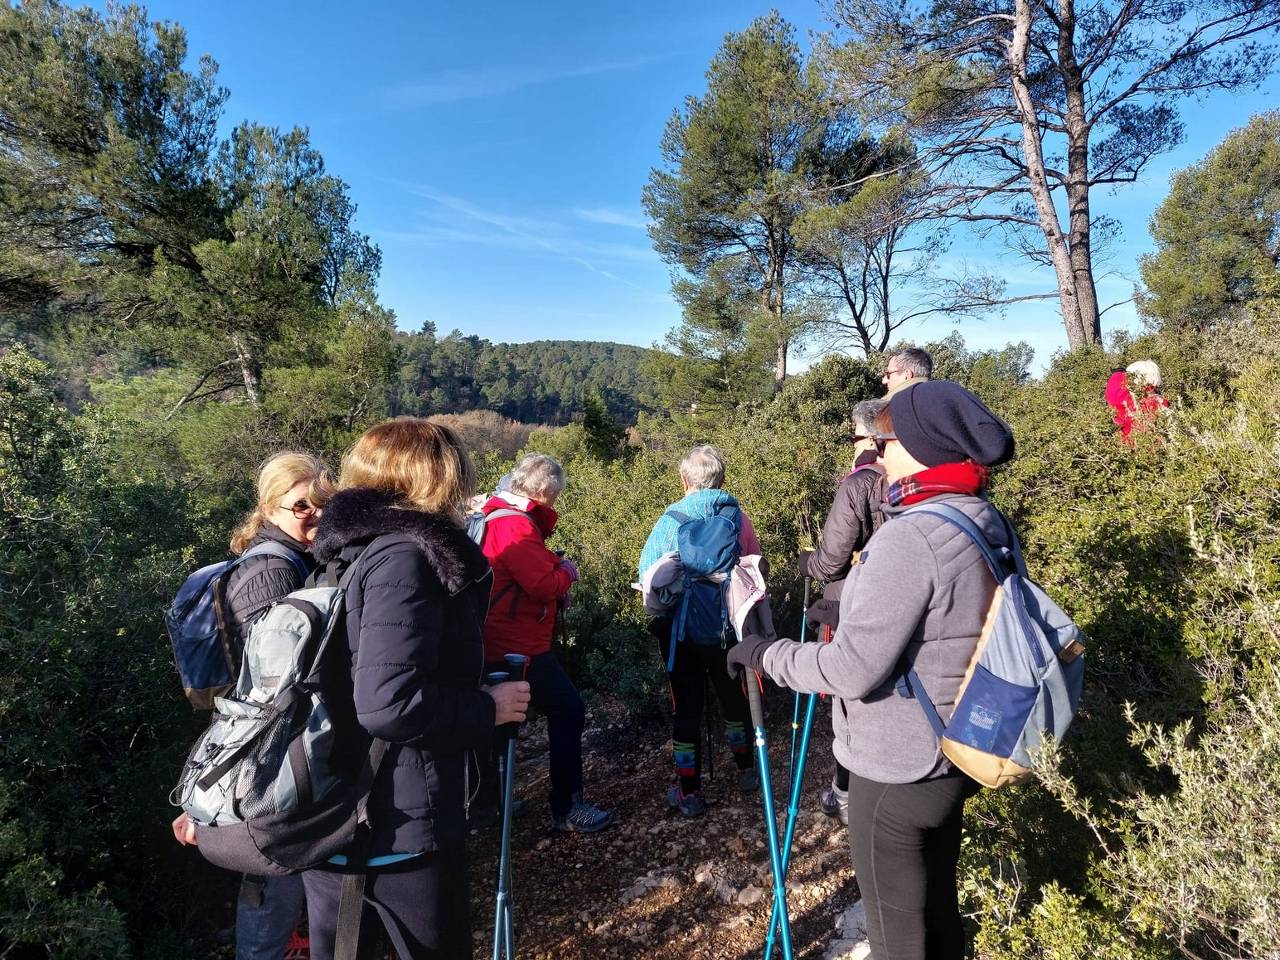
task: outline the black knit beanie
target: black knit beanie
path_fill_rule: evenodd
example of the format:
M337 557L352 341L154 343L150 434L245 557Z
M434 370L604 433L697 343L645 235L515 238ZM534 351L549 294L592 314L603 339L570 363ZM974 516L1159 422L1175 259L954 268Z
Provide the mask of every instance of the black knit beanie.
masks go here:
M916 384L890 398L889 405L896 436L911 456L926 466L935 466L943 463L972 460L985 466L994 466L1010 460L1014 454L1014 438L1011 429L972 393L957 383L939 380Z

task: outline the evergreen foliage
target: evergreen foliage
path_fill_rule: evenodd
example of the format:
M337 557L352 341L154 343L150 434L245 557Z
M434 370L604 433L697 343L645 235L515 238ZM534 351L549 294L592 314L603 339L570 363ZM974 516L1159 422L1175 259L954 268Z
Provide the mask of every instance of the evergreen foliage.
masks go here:
M1152 217L1151 231L1158 250L1141 258L1140 267L1145 290L1138 299L1144 314L1167 323L1192 323L1205 326L1222 317L1229 308L1250 301L1276 279L1280 260L1280 111L1255 116L1247 126L1233 132L1199 163L1174 175L1169 194Z
M522 423L563 424L585 412L588 397L600 397L611 416L624 423L633 423L638 413L652 403L650 381L642 372L642 365L654 351L616 343L592 341L535 341L524 343L494 343L456 330L440 338L430 324L420 332L396 337L401 355L394 411L424 416L487 409Z

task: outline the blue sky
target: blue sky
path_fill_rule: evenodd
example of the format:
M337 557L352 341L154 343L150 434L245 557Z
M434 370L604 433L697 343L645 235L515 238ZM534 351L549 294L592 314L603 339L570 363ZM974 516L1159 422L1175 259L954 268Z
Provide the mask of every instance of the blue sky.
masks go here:
M186 27L192 54L210 53L219 62L221 82L230 89L227 124L246 119L279 126L307 125L330 170L345 179L359 208L358 225L378 242L385 256L379 294L406 330L427 322L496 340L607 339L649 346L679 320L666 266L654 255L644 230L640 192L658 157L662 127L686 95L702 93L705 70L726 32L741 30L769 6L722 0L647 3L377 2L364 4L156 0L147 6L152 19L173 19ZM1187 106L1187 142L1152 163L1141 183L1096 196L1093 209L1118 217L1125 229L1098 290L1105 303L1130 297L1138 254L1150 248L1146 220L1166 193L1169 173L1194 161L1253 113L1275 106L1273 82L1262 92ZM1036 347L1041 364L1066 341L1054 303L1014 305L1002 316L960 325L969 345L984 348L1023 338ZM1024 264L970 238L957 237L949 257L1000 270L1015 293L1052 289L1052 274L1033 275ZM826 26L817 0L776 4L801 34ZM903 336L922 341L947 334L955 325L939 320L902 329ZM1139 326L1131 306L1108 312L1103 329Z

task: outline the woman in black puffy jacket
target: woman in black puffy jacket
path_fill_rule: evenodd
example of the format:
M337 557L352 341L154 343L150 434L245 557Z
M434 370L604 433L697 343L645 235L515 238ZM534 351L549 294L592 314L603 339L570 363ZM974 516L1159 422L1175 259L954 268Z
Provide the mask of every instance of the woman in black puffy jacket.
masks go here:
M490 565L463 529L459 509L473 490L474 470L455 432L421 418L400 417L366 431L345 457L337 495L327 505L314 548L317 560L339 576L356 563L346 594L348 652L356 720L368 736L388 743L370 793L365 914L380 921L401 960L471 956L465 839L465 807L476 753L487 749L496 724L523 721L529 700L527 682L482 688L483 652L482 633L491 582ZM345 857L328 868L304 872L313 960L329 960L333 955ZM360 764L370 741L353 745L363 756L350 758Z

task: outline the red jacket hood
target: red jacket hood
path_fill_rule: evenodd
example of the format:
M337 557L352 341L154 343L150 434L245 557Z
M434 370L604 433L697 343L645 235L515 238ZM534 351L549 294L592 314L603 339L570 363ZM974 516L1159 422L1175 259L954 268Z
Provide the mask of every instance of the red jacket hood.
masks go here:
M528 514L540 530L544 538L548 537L553 533L558 521L558 514L554 509L529 498L509 493L493 495L482 507L482 512L487 515L499 510L520 510Z

